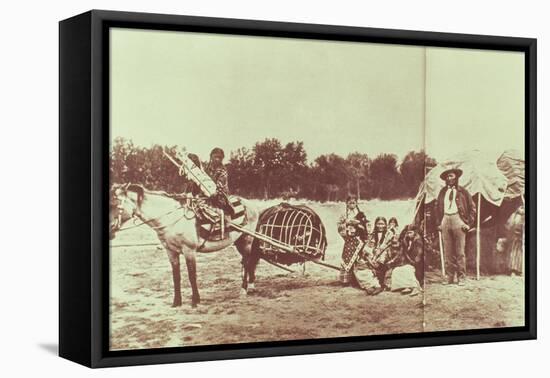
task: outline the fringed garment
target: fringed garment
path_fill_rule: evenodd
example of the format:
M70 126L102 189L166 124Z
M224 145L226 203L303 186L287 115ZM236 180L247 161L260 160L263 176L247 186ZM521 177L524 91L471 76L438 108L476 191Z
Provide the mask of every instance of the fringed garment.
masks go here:
M340 281L346 284L352 282L353 276L353 269L354 265L358 258L363 244L359 238L354 236L345 236L344 239L344 245L342 253L342 259L340 273Z

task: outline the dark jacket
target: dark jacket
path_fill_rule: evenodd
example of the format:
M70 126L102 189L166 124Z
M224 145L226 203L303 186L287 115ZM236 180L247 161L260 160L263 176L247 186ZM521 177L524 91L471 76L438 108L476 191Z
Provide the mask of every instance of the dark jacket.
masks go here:
M475 222L476 210L475 205L471 196L467 190L461 186L457 186L455 200L457 205L458 213L463 222L467 224L468 226L473 227L475 226ZM444 201L446 192L448 188L447 185L441 189L437 198L436 209L435 213L436 221L436 225L441 225L442 220L444 215Z

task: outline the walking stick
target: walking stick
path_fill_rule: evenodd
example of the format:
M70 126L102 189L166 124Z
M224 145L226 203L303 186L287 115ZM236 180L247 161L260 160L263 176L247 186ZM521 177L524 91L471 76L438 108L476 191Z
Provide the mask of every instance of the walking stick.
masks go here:
M477 219L476 240L476 279L479 280L480 278L480 226L481 226L480 222L481 208L480 209L481 203L481 193L478 193L477 210Z
M442 237L442 233L439 229L438 233L439 239L440 253L441 267L441 271L444 278L446 276L445 265L444 250Z

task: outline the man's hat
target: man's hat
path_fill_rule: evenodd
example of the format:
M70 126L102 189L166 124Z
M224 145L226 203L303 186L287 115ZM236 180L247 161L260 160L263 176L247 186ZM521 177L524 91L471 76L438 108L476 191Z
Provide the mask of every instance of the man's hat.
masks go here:
M224 152L221 148L217 147L213 149L210 154L211 158L214 155L221 155L222 159L223 158L225 157Z
M455 168L453 169L448 169L444 171L440 174L440 178L443 180L445 180L447 175L450 173L455 173L456 177L458 178L462 175L463 171L461 169Z

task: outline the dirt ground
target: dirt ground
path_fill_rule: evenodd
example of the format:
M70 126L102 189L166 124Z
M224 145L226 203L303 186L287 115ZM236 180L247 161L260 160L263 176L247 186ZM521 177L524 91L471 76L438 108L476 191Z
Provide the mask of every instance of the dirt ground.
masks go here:
M340 285L337 278L338 272L308 262L304 273L301 265L291 266L295 273L288 273L261 261L258 267L255 291L247 296L240 293L241 277L240 254L232 247L217 253L197 255L198 282L202 303L194 310L190 305L190 290L185 267L182 266L183 307L171 308L173 296L171 270L165 251L154 246L112 248L110 256L111 271L110 284L111 349L116 350L283 340L406 333L449 330L520 326L524 325L524 286L522 278L502 276L482 277L481 281L469 280L466 286L443 286L436 271L428 275L424 294L413 297L385 291L377 296L368 296L361 290ZM324 221L328 234L327 262L338 265L342 247L342 242L336 232L336 222L343 209L343 204L314 204L314 208ZM369 218L379 215L394 216L404 225L414 206L411 201L394 201L390 203L377 201L362 205ZM119 234L113 241L113 245L156 242L155 234L145 226Z

